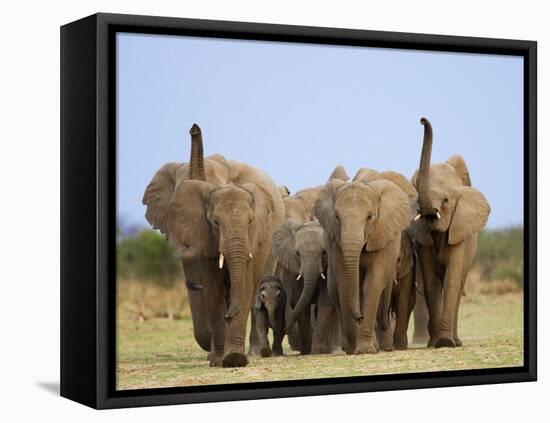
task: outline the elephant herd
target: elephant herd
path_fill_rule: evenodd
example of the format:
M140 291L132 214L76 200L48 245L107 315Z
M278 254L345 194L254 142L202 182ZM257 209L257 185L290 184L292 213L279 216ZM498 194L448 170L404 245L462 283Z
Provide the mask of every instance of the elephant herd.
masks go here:
M424 135L419 168L410 181L399 173L361 168L351 180L342 166L337 166L324 185L304 189L291 195L285 186L278 187L267 174L251 166L216 155L204 157L201 129L195 124L191 129L191 153L189 163L167 163L158 170L147 187L143 198L148 222L162 233L181 256L189 297L195 340L208 354L209 366L242 367L248 363L245 347L246 326L250 315L251 327L248 355L283 355L282 340L286 334L291 348L305 354L331 353L340 347L348 354L376 353L380 350L406 349L409 319L414 308L418 287L422 284L428 311L429 347L453 347L463 345L458 336L458 312L464 284L475 255L478 234L487 222L491 207L482 193L472 187L466 163L461 156L455 155L443 163L431 164L432 128L429 121L423 117ZM273 342L270 346L267 335L269 328L273 330Z

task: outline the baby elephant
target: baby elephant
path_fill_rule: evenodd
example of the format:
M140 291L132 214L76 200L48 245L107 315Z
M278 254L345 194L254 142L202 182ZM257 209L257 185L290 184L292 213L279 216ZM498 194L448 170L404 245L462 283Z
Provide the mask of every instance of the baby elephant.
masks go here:
M279 356L283 354L282 343L285 333L285 316L286 294L279 278L272 276L268 276L261 280L259 292L255 300L253 311L255 313L257 337L259 341L260 348L260 355L263 357L268 357L272 355ZM273 341L272 348L270 348L267 335L270 326L273 332Z

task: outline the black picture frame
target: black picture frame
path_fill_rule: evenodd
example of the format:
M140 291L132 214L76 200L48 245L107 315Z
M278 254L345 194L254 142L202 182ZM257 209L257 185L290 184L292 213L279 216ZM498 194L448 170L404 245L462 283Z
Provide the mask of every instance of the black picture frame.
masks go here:
M537 43L526 41L280 25L99 13L61 27L61 395L94 408L111 408L314 395L532 381L537 379L537 322L536 317L537 265L536 261L537 231L537 119ZM164 388L118 391L114 390L115 352L115 154L115 35L118 31L225 38L441 51L515 55L524 57L524 259L524 367L355 377L174 388Z

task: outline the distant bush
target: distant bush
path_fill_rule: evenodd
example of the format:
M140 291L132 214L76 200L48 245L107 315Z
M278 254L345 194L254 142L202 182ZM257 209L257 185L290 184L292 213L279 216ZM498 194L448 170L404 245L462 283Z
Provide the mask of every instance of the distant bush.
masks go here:
M144 230L134 236L125 238L118 241L117 246L117 275L122 278L153 282L168 286L173 284L174 280L182 276L181 263L174 251L162 235L156 231L148 230Z
M498 230L488 230L484 231L479 234L477 252L475 262L476 267L479 269L482 280L488 281L499 280L511 280L523 288L523 227L511 227L513 228Z

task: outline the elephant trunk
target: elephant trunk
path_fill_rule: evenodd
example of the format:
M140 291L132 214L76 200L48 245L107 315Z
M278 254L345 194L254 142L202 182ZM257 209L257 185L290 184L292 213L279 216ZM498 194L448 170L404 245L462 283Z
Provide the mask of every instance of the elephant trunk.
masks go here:
M201 129L197 124L193 124L192 129L191 127L190 131L192 142L191 146L190 167L190 179L206 181L204 165L204 158L202 136Z
M229 307L224 317L229 320L239 313L241 310L245 292L246 275L248 255L247 242L243 239L234 239L227 243L226 252L227 265L229 270L230 280Z
M267 307L267 308L269 324L274 330L277 328L276 323L275 311L275 307L274 306L271 306Z
M343 313L350 312L354 320L360 322L363 318L360 301L360 296L359 265L361 252L363 247L362 243L346 244L342 249L343 253L344 264L346 283L348 285L341 290L342 294L341 300Z
M417 187L419 195L418 198L419 206L421 214L425 215L433 213L432 203L430 197L430 163L433 137L431 124L426 118L422 118L420 122L424 127L424 136L419 171L417 182Z
M300 316L306 309L310 305L315 291L317 287L318 276L313 276L309 275L304 278L304 285L299 299L295 306L290 314L289 320L287 324L287 332L290 333L295 323Z

